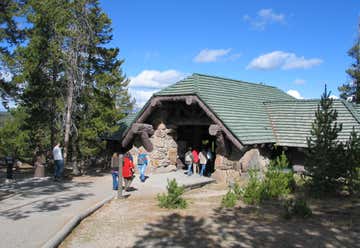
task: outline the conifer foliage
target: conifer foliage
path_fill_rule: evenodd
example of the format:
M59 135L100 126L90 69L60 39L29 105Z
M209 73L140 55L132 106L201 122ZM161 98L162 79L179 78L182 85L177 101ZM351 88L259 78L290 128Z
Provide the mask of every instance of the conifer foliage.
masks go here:
M308 146L307 157L305 165L306 170L308 171L311 177L311 185L314 190L322 192L330 191L330 192L334 191L341 182L339 178L344 177L346 173L346 170L343 165L344 155L344 148L343 144L338 142L337 139L339 133L342 129L342 124L338 124L337 122L338 113L333 107L333 99L330 98L330 94L325 85L325 90L322 96L315 115L315 119L312 124L311 135L307 140Z
M339 91L341 92L340 96L344 99L349 99L353 102L360 103L360 23L359 21L358 32L358 36L356 40L354 45L352 46L348 52L348 55L354 59L354 61L351 65L349 69L346 70L346 72L350 77L350 82L346 83L339 87Z
M11 80L6 83L0 80L0 97L12 97L24 113L21 123L21 129L29 131L29 149L47 151L58 141L64 141L64 157L76 167L76 161L104 155L106 151L104 142L99 138L114 130L117 121L125 116L132 109L132 103L127 89L129 82L122 70L124 61L119 58L119 49L111 47L112 33L111 20L103 11L98 0L80 0L76 1L58 0L5 0L0 6L0 10L5 9L0 15L0 56L8 58L6 62L6 67L12 74ZM17 25L19 20L23 21L23 25ZM15 30L14 27L22 27L22 30ZM4 49L12 46L12 49Z

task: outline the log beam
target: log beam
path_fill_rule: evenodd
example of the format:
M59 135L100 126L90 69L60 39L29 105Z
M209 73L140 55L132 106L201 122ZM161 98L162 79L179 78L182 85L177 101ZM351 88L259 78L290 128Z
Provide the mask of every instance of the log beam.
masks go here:
M206 114L213 122L221 127L222 131L229 140L241 151L245 149L244 145L226 128L223 124L212 112L198 97L193 95L189 96L190 95L180 96L154 96L148 103L143 112L136 121L136 123L142 123L146 120L156 107L158 104L158 102L167 102L184 101L188 104L198 103L199 107L203 109ZM123 140L122 144L127 144L133 137L127 138L132 135L129 130Z
M134 139L135 135L140 135L140 136L145 148L147 151L152 150L152 145L148 137L154 134L154 130L152 126L152 125L147 124L143 123L134 123L131 127L127 134L122 141L122 147L127 147L131 142ZM145 143L146 143L146 147L145 147Z

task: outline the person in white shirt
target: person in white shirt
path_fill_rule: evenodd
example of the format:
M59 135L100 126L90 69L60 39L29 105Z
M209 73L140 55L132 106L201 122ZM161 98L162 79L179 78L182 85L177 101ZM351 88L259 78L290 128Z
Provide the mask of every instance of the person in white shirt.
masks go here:
M60 143L57 143L53 149L53 155L55 166L55 171L54 176L56 181L60 180L61 179L64 165L64 162L60 145Z

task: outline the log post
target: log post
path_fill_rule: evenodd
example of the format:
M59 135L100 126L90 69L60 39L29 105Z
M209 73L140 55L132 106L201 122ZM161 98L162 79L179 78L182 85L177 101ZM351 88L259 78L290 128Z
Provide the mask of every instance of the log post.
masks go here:
M227 146L226 141L223 134L222 130L220 126L215 124L213 124L209 126L209 134L212 136L216 136L216 142L217 146L216 153L219 154L226 155L227 153Z
M140 136L143 143L144 147L147 151L152 151L153 147L151 142L148 137L154 134L154 130L152 126L153 125L142 123L134 123L131 127L127 134L124 138L122 142L122 147L127 147L133 139L135 135L139 135Z
M119 163L118 176L118 186L117 199L119 199L123 198L123 193L122 195L123 189L123 182L122 184L123 178L122 174L123 162L123 155L121 152L119 155L119 160L118 158Z

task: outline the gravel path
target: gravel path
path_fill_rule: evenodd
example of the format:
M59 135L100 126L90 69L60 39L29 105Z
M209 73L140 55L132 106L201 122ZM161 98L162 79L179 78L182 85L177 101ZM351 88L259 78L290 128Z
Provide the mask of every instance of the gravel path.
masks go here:
M334 247L359 247L360 241L360 200L346 199L342 202L336 199L313 203L314 215L309 219L298 219L284 220L281 205L272 202L258 208L245 205L240 202L236 207L229 209L220 207L221 198L227 191L226 187L216 184L209 184L204 187L186 192L184 196L190 203L188 208L184 210L165 210L157 207L156 194L140 195L134 195L124 200L114 200L81 223L60 247L65 248L84 247L88 248L97 247L142 247L239 247Z

